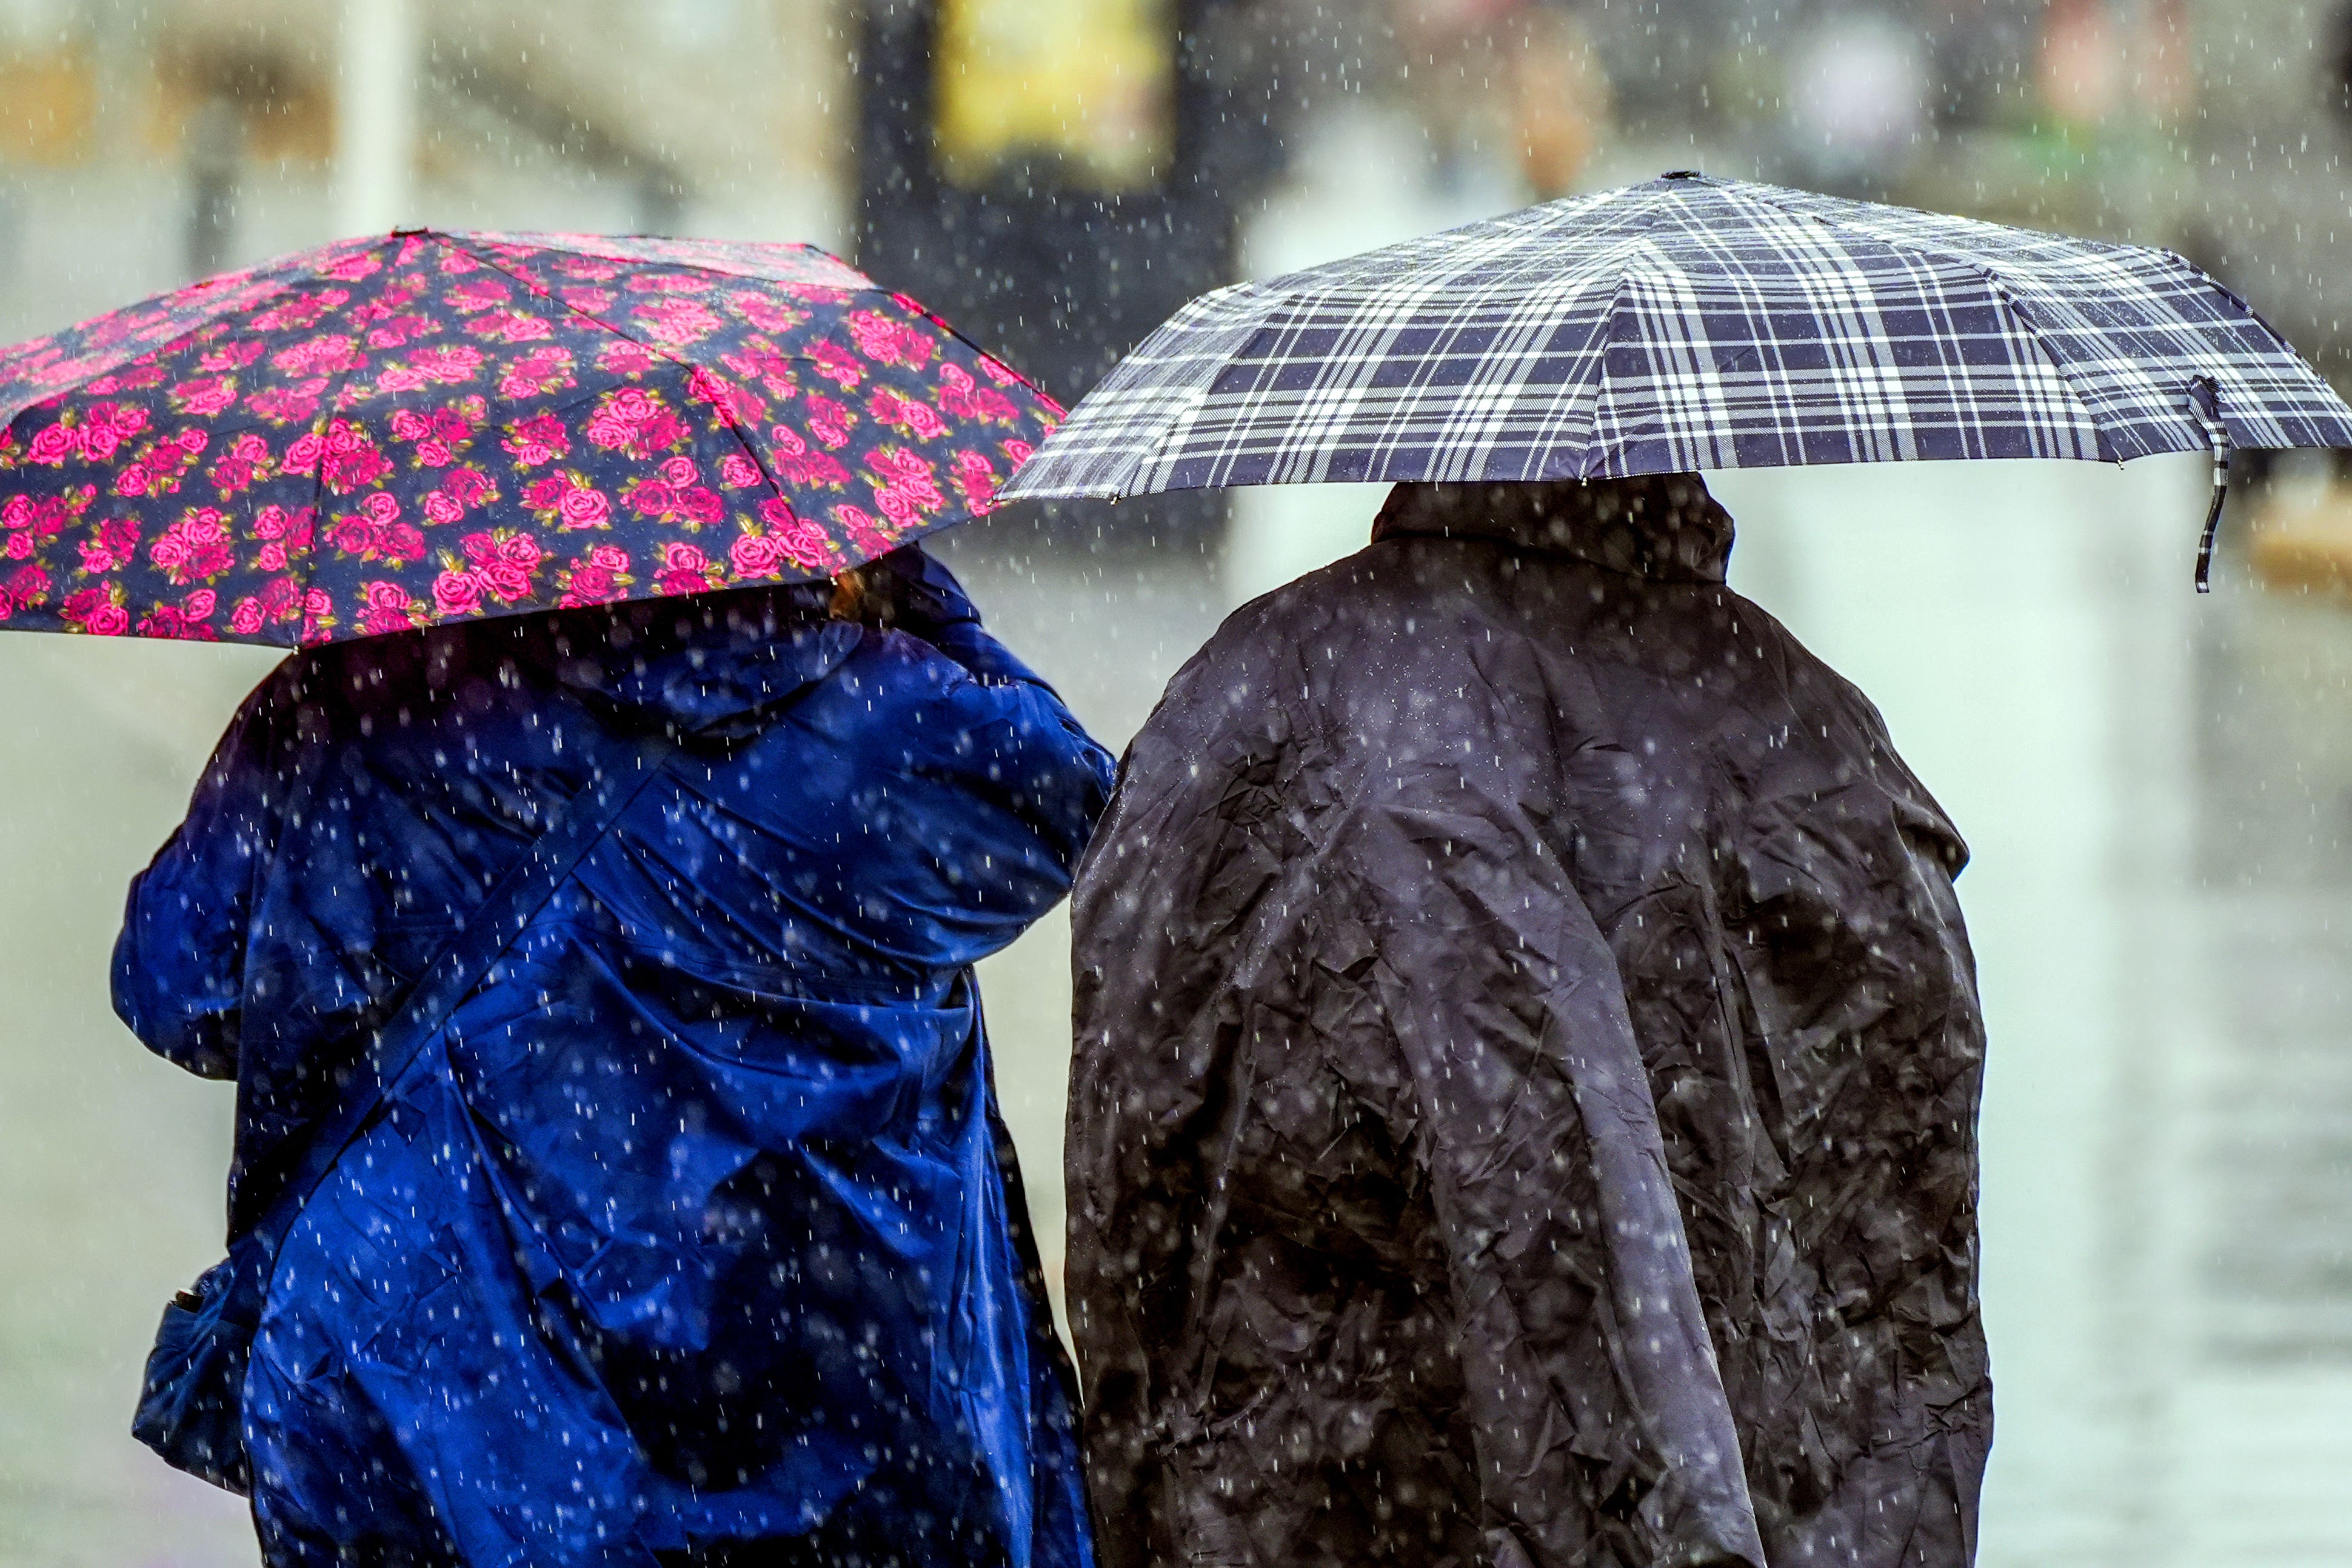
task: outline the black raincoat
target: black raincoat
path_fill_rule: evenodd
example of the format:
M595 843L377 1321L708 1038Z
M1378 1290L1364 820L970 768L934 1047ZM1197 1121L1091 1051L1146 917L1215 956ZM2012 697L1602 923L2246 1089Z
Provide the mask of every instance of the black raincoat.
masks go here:
M1244 608L1179 675L1131 749L1076 892L1076 1042L1069 1131L1070 1304L1087 1396L1087 1456L1106 1564L1491 1564L1496 1568L1725 1564L1940 1568L1970 1561L1991 1406L1975 1284L1975 1134L1982 1024L1953 883L1966 850L1864 698L1723 582L1731 523L1694 476L1531 486L1399 486L1366 550Z

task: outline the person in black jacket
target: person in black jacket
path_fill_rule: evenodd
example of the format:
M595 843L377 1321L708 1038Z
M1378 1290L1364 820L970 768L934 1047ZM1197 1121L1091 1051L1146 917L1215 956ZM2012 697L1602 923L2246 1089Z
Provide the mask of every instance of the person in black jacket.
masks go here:
M1991 1407L1976 1290L1976 1123L1984 1040L1954 881L1966 850L1864 698L1723 582L1732 526L1695 475L1581 484L1397 486L1366 550L1244 607L1177 677L1132 747L1075 891L1076 1032L1070 1117L1070 1298L1102 1562L1348 1568L1381 1563L1543 1568L1717 1564L1940 1568L1969 1562Z

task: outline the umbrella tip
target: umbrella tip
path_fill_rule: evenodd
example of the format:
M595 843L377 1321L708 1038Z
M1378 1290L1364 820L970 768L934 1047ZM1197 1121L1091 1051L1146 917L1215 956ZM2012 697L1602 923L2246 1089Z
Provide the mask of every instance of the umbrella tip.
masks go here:
M1663 180L1690 180L1703 177L1700 171L1693 169L1680 169L1666 172L1660 176Z

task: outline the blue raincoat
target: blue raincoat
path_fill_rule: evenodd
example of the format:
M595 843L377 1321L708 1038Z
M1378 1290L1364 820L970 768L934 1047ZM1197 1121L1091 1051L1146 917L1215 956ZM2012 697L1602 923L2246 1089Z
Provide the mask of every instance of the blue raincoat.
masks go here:
M972 967L1060 899L1108 786L1109 760L1045 685L992 640L945 571L909 550L889 559L908 607L892 630L825 618L823 584L515 619L327 647L291 658L248 699L197 790L187 821L133 886L116 966L116 1008L149 1047L192 1071L238 1084L231 1234L268 1208L377 1024L534 836L543 810L579 792L637 731L663 726L682 746L424 1049L301 1209L272 1272L242 1395L255 1516L268 1562L609 1566L741 1562L741 1542L775 1542L756 1559L1086 1568L1092 1562L1065 1363L1052 1333L1011 1149L997 1113Z

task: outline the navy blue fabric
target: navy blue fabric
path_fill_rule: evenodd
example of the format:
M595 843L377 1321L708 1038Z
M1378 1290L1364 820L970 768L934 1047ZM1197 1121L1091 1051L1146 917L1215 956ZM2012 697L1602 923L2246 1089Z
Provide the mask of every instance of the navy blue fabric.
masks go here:
M265 1211L376 1023L535 834L543 815L656 726L684 746L403 1075L295 1223L271 1281L244 1394L257 1523L270 1563L650 1564L723 1561L742 1542L908 1563L1091 1564L1067 1386L992 1090L972 966L1061 898L1108 782L1109 762L1046 686L988 636L945 570L908 550L888 560L908 613L893 630L824 619L822 589L786 588L489 622L300 653L250 697L198 789L187 821L133 887L116 967L117 1009L152 1050L238 1089L231 1234Z

